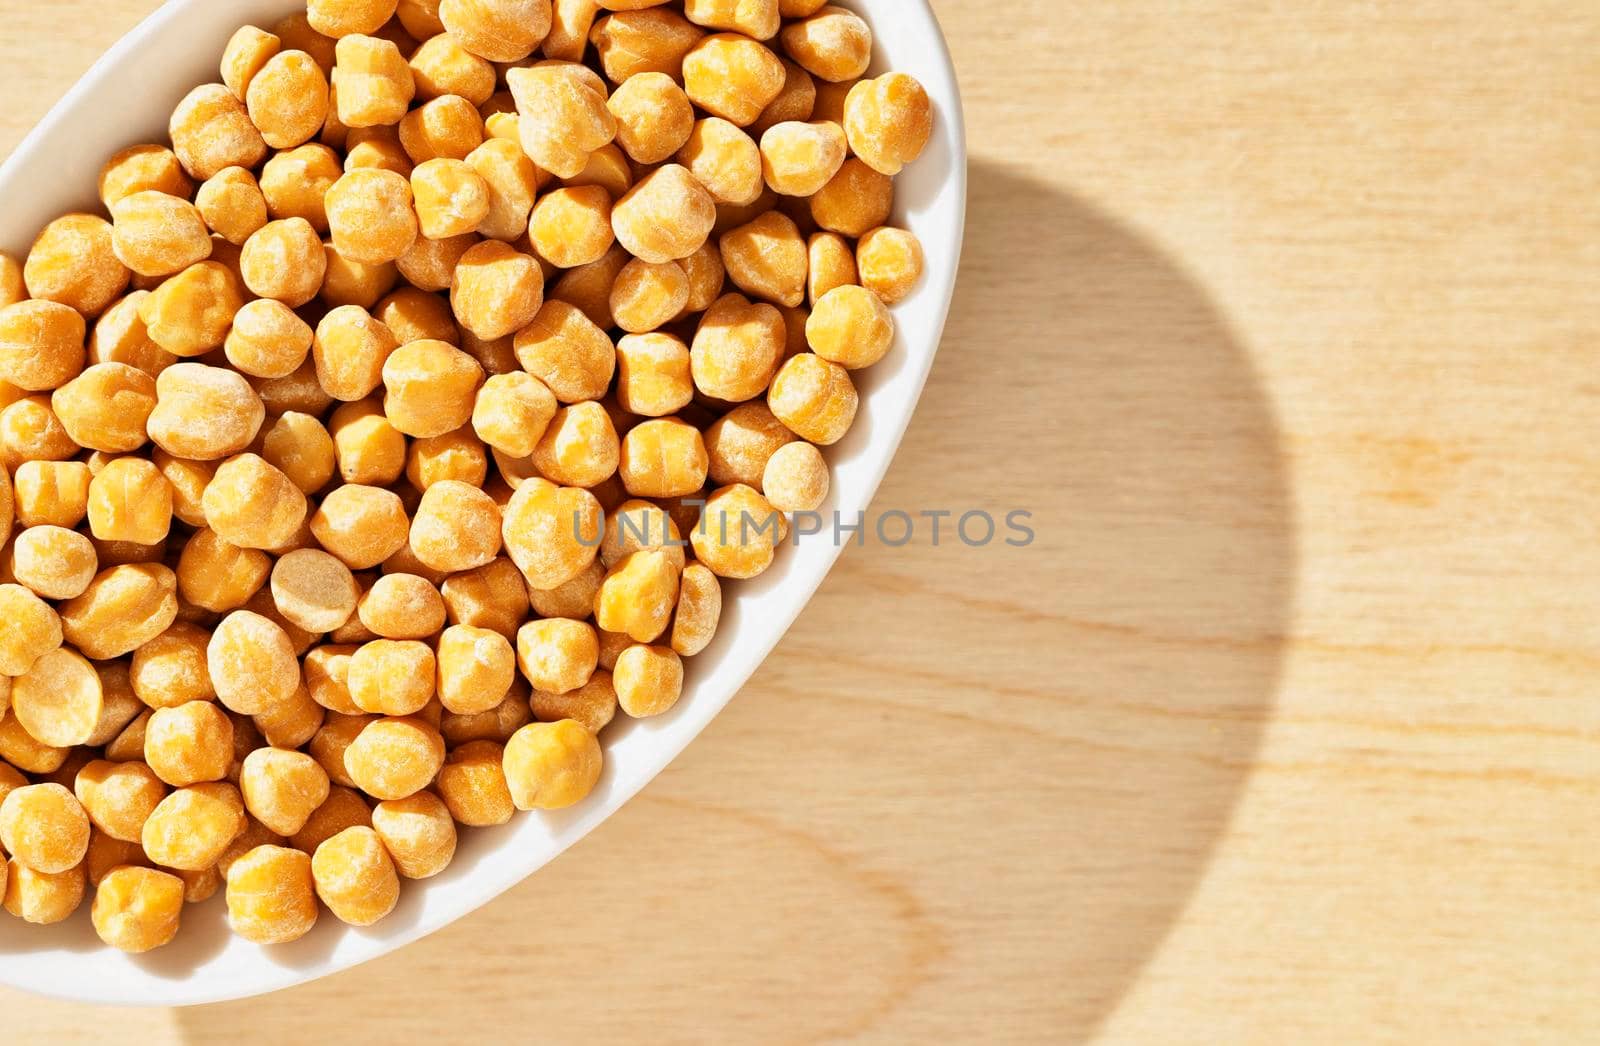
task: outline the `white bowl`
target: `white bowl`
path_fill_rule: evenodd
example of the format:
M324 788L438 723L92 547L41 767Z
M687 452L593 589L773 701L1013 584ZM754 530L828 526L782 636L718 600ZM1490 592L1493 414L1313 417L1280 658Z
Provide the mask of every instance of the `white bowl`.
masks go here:
M393 915L368 930L346 927L324 911L314 932L295 944L263 948L230 935L221 897L187 910L176 942L143 957L125 956L98 941L84 909L64 924L39 928L0 914L0 983L59 998L122 1005L185 1005L227 1000L289 987L376 958L460 918L521 881L601 823L661 771L721 710L766 657L816 590L840 551L827 532L782 550L774 568L756 581L728 585L722 625L713 645L690 662L684 697L671 713L653 720L615 722L603 735L607 768L591 798L556 815L521 814L504 827L466 831L452 866L432 880L404 883L402 900ZM843 0L866 17L876 30L873 74L891 69L913 74L926 86L938 113L934 135L925 155L898 178L895 222L916 232L925 248L928 271L916 293L895 308L899 339L886 360L856 376L863 399L857 422L847 438L830 451L834 491L823 512L839 511L847 521L866 510L902 438L932 364L949 307L962 243L966 199L965 140L956 78L945 43L926 0ZM73 210L97 211L97 171L114 150L135 143L165 141L168 116L193 86L218 80L217 63L228 36L243 23L269 24L304 6L301 0L170 0L110 50L36 127L0 169L0 250L22 258L38 229L55 217Z

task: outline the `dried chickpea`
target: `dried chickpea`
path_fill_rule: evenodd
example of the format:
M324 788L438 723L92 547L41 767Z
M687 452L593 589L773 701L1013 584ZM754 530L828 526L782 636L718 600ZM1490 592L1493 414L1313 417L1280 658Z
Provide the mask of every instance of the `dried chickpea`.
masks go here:
M540 48L546 58L574 62L581 60L586 49L589 33L601 8L599 0L553 0L552 25Z
M594 736L581 724L571 719L552 723L534 723L519 729L506 744L503 756L505 778L517 809L557 809L570 806L588 796L598 781L603 763L601 750Z
M786 75L782 62L771 50L752 39L733 33L719 33L701 39L684 57L681 72L688 97L704 110L742 127L753 123L783 90Z
M26 391L43 391L56 388L73 378L82 370L85 360L84 337L87 329L83 317L71 307L51 301L25 300L0 309L0 379Z
M607 521L600 552L600 560L608 569L617 565L630 555L644 549L664 550L680 570L684 564L686 543L681 536L681 530L665 509L651 502L637 499L624 502L612 511Z
M562 180L563 187L569 188L592 187L603 188L612 199L623 196L635 183L634 170L627 155L614 141L591 153L582 171L578 174ZM548 174L541 171L541 179L548 178Z
M890 177L874 170L861 160L853 157L845 161L835 176L811 198L809 205L812 217L821 228L849 237L859 237L880 226L888 219L893 206L893 185Z
M308 694L317 705L330 711L346 716L358 715L362 711L350 696L348 685L348 671L351 659L359 646L334 644L318 647L308 652L304 661L304 676Z
M71 649L59 647L43 654L23 673L11 681L11 713L29 734L42 744L63 748L83 744L96 729L103 706L103 694L98 674L87 660Z
M290 843L296 849L309 854L314 852L321 843L347 828L357 826L370 826L371 820L370 810L364 799L350 787L336 784L331 787L329 797L308 820L306 826L292 837Z
M107 747L146 708L133 691L129 679L129 668L125 662L107 662L95 665L102 687L102 704L100 717L85 744L91 747Z
M614 83L622 83L632 76L645 72L660 72L677 78L681 77L684 58L706 34L676 11L659 7L637 10L620 10L611 5L602 5L616 11L595 23L590 34L607 77Z
M778 211L769 211L744 225L724 233L720 240L721 257L729 279L747 294L790 307L798 306L804 301L808 267L807 246L794 222Z
M442 713L440 729L450 745L457 746L476 740L490 740L503 744L518 729L532 720L527 695L527 684L519 679L513 686L511 695L490 711L468 715L447 712Z
M397 125L360 129L349 132L344 170L372 169L387 170L409 179L414 163L401 144Z
M444 762L446 753L443 739L436 729L417 718L397 718L383 717L368 723L346 750L344 757L346 769L361 790L379 800L402 799L421 790L434 780Z
M872 31L861 17L842 7L829 5L822 7L815 13L785 28L780 35L780 41L786 53L809 72L823 80L836 83L861 77L871 61Z
M144 738L148 722L154 711L148 709L139 713L110 741L105 746L103 755L109 760L120 762L135 761L142 761ZM63 758L66 750L52 749L47 751L62 753ZM4 724L0 722L0 733L4 733ZM0 752L6 758L12 757Z
M196 187L185 173L175 152L160 145L136 145L118 152L102 169L98 183L99 197L107 210L112 209L118 201L137 192L153 190L188 199Z
M228 782L207 782L177 789L163 799L145 822L140 840L146 853L157 865L187 871L201 871L211 868L246 824L244 807L237 788Z
M440 0L399 0L396 12L396 18L407 33L418 40L426 40L446 31L439 17Z
M338 119L345 127L357 129L395 125L405 116L416 90L413 72L393 42L363 35L350 35L339 40L336 51L337 58L332 77L332 85ZM349 142L353 156L356 143L353 138Z
M476 391L483 378L483 370L472 357L442 341L417 341L402 346L391 353L383 365L383 380L386 391L384 404L385 414L396 429L408 435L419 437L439 436L459 428L470 420Z
M628 494L635 497L682 497L699 492L705 486L709 465L708 454L700 430L673 417L647 421L631 429L623 440L619 460L619 473Z
M18 533L12 549L12 570L16 581L40 597L54 600L69 599L81 594L87 587L97 570L97 560L94 548L88 538L59 526L46 525L33 527Z
M490 240L475 245L463 255L453 277L450 299L453 310L461 326L480 339L490 340L507 336L519 331L534 320L544 303L543 275L535 259L500 241ZM470 357L464 359L472 364L471 371L454 362L449 369L455 377L463 380L471 373L477 373L473 388L482 380L482 371ZM464 423L471 415L468 401L466 415L453 428Z
M92 921L97 934L104 942L125 953L140 954L170 943L177 934L185 898L185 882L179 876L145 867L124 866L111 869L98 883L91 909Z
M820 452L809 443L798 441L780 448L768 461L763 480L764 495L779 511L790 512L815 511L827 497L830 483L827 465Z
M224 49L220 67L222 81L237 98L244 99L251 80L273 56L282 49L282 41L276 35L254 26L247 25L236 31Z
M177 566L177 581L184 600L212 612L223 613L243 607L267 579L271 568L271 559L266 553L233 545L209 529L201 528L191 537L185 546Z
M256 454L246 453L230 459L219 467L211 484L207 487L202 502L208 526L226 541L241 548L280 549L290 544L306 519L307 505L305 496L289 477Z
M781 516L764 497L746 485L736 484L717 490L708 498L699 524L691 531L690 538L696 558L720 577L746 579L760 575L771 565L780 536Z
M563 408L555 414L534 452L533 461L540 474L554 482L569 487L588 487L600 483L616 471L620 452L619 440L608 414L598 403L586 402Z
M89 886L96 887L115 869L125 867L149 868L150 864L138 843L115 839L101 831L93 830L83 866ZM1 890L4 882L0 882Z
M410 249L396 263L400 275L417 289L426 292L449 290L455 269L463 255L480 240L478 236L469 233L437 240L419 237Z
M226 894L230 928L241 937L258 944L283 944L302 938L315 924L318 913L311 858L301 850L272 845L259 845L245 852L230 863L226 871Z
M185 362L164 370L156 381L156 404L146 423L150 437L163 451L186 460L211 461L238 453L252 443L267 413L261 399L241 376L225 369Z
M404 116L398 127L399 139L403 149L412 162L419 165L431 159L444 158L462 160L484 142L484 124L475 106L466 99L453 95L447 95L428 102Z
M356 609L359 592L354 577L346 566L329 553L313 549L302 549L283 556L272 569L271 589L277 609L291 622L309 632L318 633L331 632L347 622Z
M895 304L907 297L920 280L924 265L923 250L917 237L909 231L885 226L874 229L862 236L857 246L856 258L860 274L860 282L887 304Z
M325 497L311 520L312 531L321 545L353 570L369 569L383 562L406 544L409 524L402 502L393 492L375 487L348 483L332 491Z
M542 722L577 721L591 733L597 734L614 719L618 705L611 672L598 668L587 684L564 694L554 694L542 691L534 691L531 698L531 709L535 717Z
M260 174L259 189L269 217L274 220L305 219L321 234L329 228L324 200L325 194L343 174L338 155L321 144L307 144L294 149L276 153L266 162ZM250 221L254 221L253 206Z
M768 405L774 415L788 428L802 438L819 445L831 445L843 437L853 422L858 405L858 395L846 369L811 353L803 353L788 360L773 379L768 396Z
M348 171L327 193L325 203L334 246L343 257L368 265L378 265L398 259L412 246L418 234L418 224L409 180L391 171L366 168Z
M606 105L616 120L616 141L632 160L645 165L660 163L672 156L687 142L695 124L694 109L687 96L670 75L658 72L645 72L628 78L612 94Z
M442 0L438 11L439 19L453 37L469 51L493 62L518 62L531 55L550 31L552 19L551 0Z
M472 415L473 429L484 442L507 454L517 457L530 456L557 411L556 398L546 385L533 375L520 371L488 378L479 392Z
M375 923L390 913L399 899L399 881L395 866L380 838L370 827L356 826L345 829L317 846L311 862L316 893L336 917L349 925L366 926Z
M621 652L612 676L620 708L632 718L644 718L663 714L675 706L682 693L683 667L679 654L669 647L634 644Z
M207 664L219 701L230 710L245 715L257 714L292 698L301 681L301 673L294 646L285 630L266 616L247 610L238 610L229 614L217 627L207 647Z
M129 687L143 704L153 709L173 708L193 702L210 702L217 696L209 674L207 659L207 645L211 637L209 631L189 623L176 621L172 626L136 649L127 673Z
M540 257L560 268L573 268L594 262L604 257L614 241L612 226L612 202L609 193L598 185L556 189L540 198L531 211L529 233L532 245Z
M535 689L555 693L564 693L582 686L592 676L598 661L598 639L594 627L586 622L561 618L548 618L526 623L519 630L517 636L517 655L519 668Z
M760 146L764 180L770 188L782 195L808 197L821 190L838 172L847 157L847 146L843 129L831 122L807 123L792 121L774 125L762 135Z
M71 457L80 450L52 411L48 397L40 395L19 400L0 412L0 467L19 470L30 461L37 460L55 463Z
M324 720L324 709L312 699L307 686L301 685L292 697L253 717L254 723L267 743L277 748L296 748L308 743L320 728Z
M398 283L398 272L394 261L372 266L355 262L339 254L332 244L325 244L328 268L321 294L321 301L330 309L349 306L371 309ZM319 388L313 380L312 388Z
M931 102L924 88L914 77L901 73L890 73L875 79L863 80L852 88L845 102L843 125L852 151L867 165L884 175L893 176L920 156L932 133L933 116Z
M62 646L63 625L55 610L28 589L16 584L0 584L0 620L6 621L6 628L0 632L0 675L15 677L25 674L38 659Z
M249 81L245 97L249 116L268 146L274 149L286 149L298 146L316 137L323 127L328 115L329 83L318 63L306 52L295 50L282 50L267 60Z
M448 303L440 296L408 286L399 288L380 301L373 311L374 316L388 327L398 346L424 340L443 341L452 345L458 344L460 335Z
M693 384L690 372L690 354L687 346L678 338L660 332L628 335L617 342L617 393L620 404L632 413L653 417L669 415L688 405L693 399Z
M209 781L221 781L227 776L234 752L234 729L231 721L223 710L209 701L192 701L179 706L158 708L147 724L145 739L145 761L153 772L166 784L181 787Z
M614 325L609 302L611 288L618 273L631 257L621 245L614 245L600 260L571 270L561 275L550 295L551 299L565 302L578 308L592 325L604 330Z
M453 625L442 633L438 642L438 694L445 709L458 714L472 714L493 709L505 698L516 678L516 654L507 638L498 632L464 625Z
M87 355L89 364L114 362L131 365L154 377L178 360L151 340L148 330L138 312L149 292L136 290L110 306L96 321L89 337Z
M779 0L685 0L685 15L691 22L707 28L737 32L758 40L765 40L777 35L780 25Z
M515 635L516 628L528 616L529 594L521 573L510 560L501 558L476 569L453 575L444 582L441 591L446 607L448 620L450 624L492 630L509 639Z
M752 302L738 294L727 294L714 303L702 317L691 346L691 370L696 388L707 396L735 402L751 399L765 390L780 359L787 338L782 314L770 304Z
M24 263L23 274L28 293L35 299L52 301L70 307L87 316L96 315L118 298L128 286L129 272L115 251L113 226L101 218L86 214L68 214L48 224L34 242Z
M561 178L570 178L583 171L591 154L612 141L616 133L616 119L606 106L605 92L596 90L580 71L585 67L566 63L555 63L527 68L509 69L505 77L517 104L519 133L524 151L540 169Z
M149 545L164 541L170 529L172 516L172 494L170 485L152 462L137 458L120 458L109 463L91 480L87 510L90 529L94 537L103 541L120 541Z
M145 324L150 337L161 348L174 355L186 357L202 356L223 345L232 320L244 302L239 280L229 268L215 261L204 261L191 266L162 282L140 305L140 317Z
M381 383L385 363L398 346L398 341L388 326L359 306L349 305L333 309L318 323L311 348L319 382L336 400L359 401L373 392ZM336 445L338 441L339 418L334 419Z
M620 271L611 291L611 307L616 325L631 333L647 333L678 317L688 303L689 289L688 278L682 266L676 262L653 264L635 258Z
M484 180L489 196L489 211L477 226L477 231L488 238L507 241L514 241L529 231L529 216L536 197L537 172L532 162L522 151L517 142L500 139L489 139L468 154L464 161Z
M375 34L395 13L398 0L308 0L306 18L310 28L327 37L337 39L356 34Z
M270 830L280 835L289 836L301 831L310 817L328 798L330 787L328 775L313 757L297 751L266 747L251 751L244 759L239 784L246 810Z
M22 786L11 790L0 805L0 843L15 861L38 872L54 874L69 870L81 862L87 850L90 833L90 821L82 806L68 789L59 784L46 783Z
M377 636L397 640L419 640L434 635L444 626L446 614L442 599L434 586L419 576L401 573L390 573L378 579L359 599L358 614L363 625Z
M406 479L416 491L424 493L436 483L454 481L481 488L488 475L488 451L468 428L464 427L438 436L414 440L410 446L405 465Z
M506 549L531 586L545 590L559 585L579 574L594 560L596 552L594 544L603 527L603 513L594 497L585 490L559 487L542 479L530 479L519 487L504 511L503 540Z
M849 369L856 369L872 365L882 359L893 345L895 323L887 308L877 295L861 286L845 285L830 291L817 301L806 326L807 342L819 357Z
M118 261L139 275L156 277L171 275L209 257L212 252L211 234L201 210L186 199L160 192L147 190L126 195L110 208L114 220L111 243Z
M202 181L231 166L254 168L266 157L267 146L259 131L250 119L244 103L222 84L209 84L195 88L179 103L170 120L169 131L174 150L187 174Z
M669 645L682 657L694 656L704 650L714 636L721 617L722 599L720 584L714 572L701 563L693 562L685 567L681 575L678 600Z
M262 432L260 438L261 455L266 462L285 474L303 493L310 494L322 489L333 476L336 466L336 452L332 437L319 420L308 414L290 411L273 420Z
M435 694L436 658L428 645L419 641L377 639L363 645L351 655L347 670L347 686L352 703L363 711L395 716L407 716L419 712Z
M612 211L612 225L618 242L637 258L654 264L689 257L706 243L716 220L715 201L695 177L679 164L666 164L652 172L618 201Z
M122 363L101 363L89 367L76 378L55 390L51 399L52 410L73 440L82 447L113 453L134 451L144 444L146 422L156 403L156 382L147 373Z
M665 631L674 611L678 594L678 567L665 551L651 549L633 553L611 570L601 585L595 604L595 619L598 627L607 631L626 633L637 642L651 643Z
M6 763L0 761L0 804L3 804L5 798L14 790L30 783L28 779L21 771ZM3 892L3 884L0 884L0 892Z
M448 480L431 484L423 494L409 532L409 544L419 560L432 569L449 573L475 569L493 561L500 551L502 521L500 509L486 493L466 483Z
M210 230L236 246L241 246L269 220L267 202L253 174L244 168L229 167L207 180L198 190L194 205L205 224ZM205 253L189 260L200 260L209 255L211 244L208 237Z
M497 81L497 71L491 62L470 52L454 37L444 32L424 40L409 60L418 98L426 102L442 96L455 95L465 98L476 106L482 106L494 93Z
M420 162L412 172L411 184L422 237L433 239L442 239L474 232L488 215L490 208L490 193L488 183L463 160L440 157Z
M372 810L372 826L393 860L400 875L412 879L429 878L444 870L453 858L457 842L457 832L450 811L442 800L431 792L421 791L403 799L382 801Z
M269 222L251 235L243 247L240 263L245 285L257 296L278 300L293 309L313 301L321 288L328 263L325 249L314 227L302 217Z
M82 865L57 873L40 872L26 866L13 857L7 865L7 874L0 877L4 882L4 907L12 915L34 924L53 924L67 919L80 905L84 894L86 877Z
M0 760L28 773L47 774L59 769L66 761L70 750L46 745L33 738L15 717L9 715L0 721Z
M783 63L786 76L783 88L778 95L749 127L749 134L762 135L770 128L784 122L811 120L815 109L818 89L815 80L798 64L785 59Z
M77 773L73 790L93 825L111 839L132 843L139 843L144 823L166 794L166 787L149 766L142 762L116 762L97 760L87 764Z
M234 317L233 325L224 343L224 351L229 362L240 371L256 377L281 378L292 374L306 359L313 340L313 330L283 302L265 298L246 303ZM325 267L325 259L319 269Z
M493 740L475 740L462 745L450 752L439 773L437 785L440 795L452 818L468 827L483 827L504 824L510 820L515 810L502 766L503 746Z

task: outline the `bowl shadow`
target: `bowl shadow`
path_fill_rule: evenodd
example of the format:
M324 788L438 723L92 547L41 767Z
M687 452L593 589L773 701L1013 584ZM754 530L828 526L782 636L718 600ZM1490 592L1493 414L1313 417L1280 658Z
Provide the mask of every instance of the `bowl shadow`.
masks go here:
M599 831L493 904L396 954L276 996L178 1011L174 1021L190 1043L280 1041L320 1007L337 1007L373 1041L454 1035L469 1018L508 1036L518 1028L549 1041L784 1041L970 1034L997 1041L1090 1040L1169 939L1226 833L1274 701L1295 570L1294 522L1275 422L1249 357L1202 286L1156 244L1084 202L1012 168L973 162L963 272L938 364L874 510L1028 510L1033 542L973 548L921 528L905 546L850 548L769 662L689 751Z

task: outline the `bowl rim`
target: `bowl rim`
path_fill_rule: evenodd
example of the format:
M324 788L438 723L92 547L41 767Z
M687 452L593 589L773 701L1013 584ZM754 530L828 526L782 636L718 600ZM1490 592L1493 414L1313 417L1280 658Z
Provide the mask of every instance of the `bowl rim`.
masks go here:
M302 965L262 962L251 976L202 978L198 969L180 979L137 973L62 983L40 974L26 952L0 951L0 983L41 996L70 1001L147 1007L198 1005L246 998L304 984L384 956L476 911L540 869L611 816L656 777L714 720L777 646L830 572L846 542L834 541L820 548L804 575L784 580L785 600L781 610L759 623L767 637L730 650L731 668L718 683L718 691L679 705L689 706L660 745L651 748L650 767L604 797L593 795L565 820L558 842L532 862L512 861L477 866L468 873L476 888L470 902L428 907L408 926L362 936L361 954ZM932 39L928 67L917 70L935 97L940 125L949 136L950 168L941 174L954 195L954 209L937 247L948 254L946 263L928 266L918 297L926 307L925 339L896 380L899 387L888 431L875 434L888 445L867 454L868 466L852 475L853 498L836 506L849 514L866 511L893 461L936 358L952 300L965 233L968 158L965 119L956 71L943 31L929 0L834 0L846 7L892 3L897 20L925 19ZM0 166L0 188L13 179L59 134L71 134L68 124L105 89L107 82L183 19L199 9L240 9L236 26L249 22L248 3L219 3L215 0L166 0L101 55L32 128Z

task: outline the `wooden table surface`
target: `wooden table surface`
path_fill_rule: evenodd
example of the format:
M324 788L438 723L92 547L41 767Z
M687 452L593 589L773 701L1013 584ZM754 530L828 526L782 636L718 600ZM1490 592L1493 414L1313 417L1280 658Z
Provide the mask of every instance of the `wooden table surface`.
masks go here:
M552 866L473 917L381 961L273 998L183 1011L100 1012L0 992L0 1026L7 1041L262 1043L321 1033L351 1043L443 1041L467 1024L488 1041L599 1042L977 1041L1572 1042L1600 1037L1600 687L1600 387L1595 331L1600 328L1600 9L1591 4L1212 0L937 1L961 71L972 143L969 240L947 339L916 420L877 501L878 508L1031 508L1039 538L1031 548L852 548L783 644L730 709L638 801ZM0 152L156 0L0 0Z

